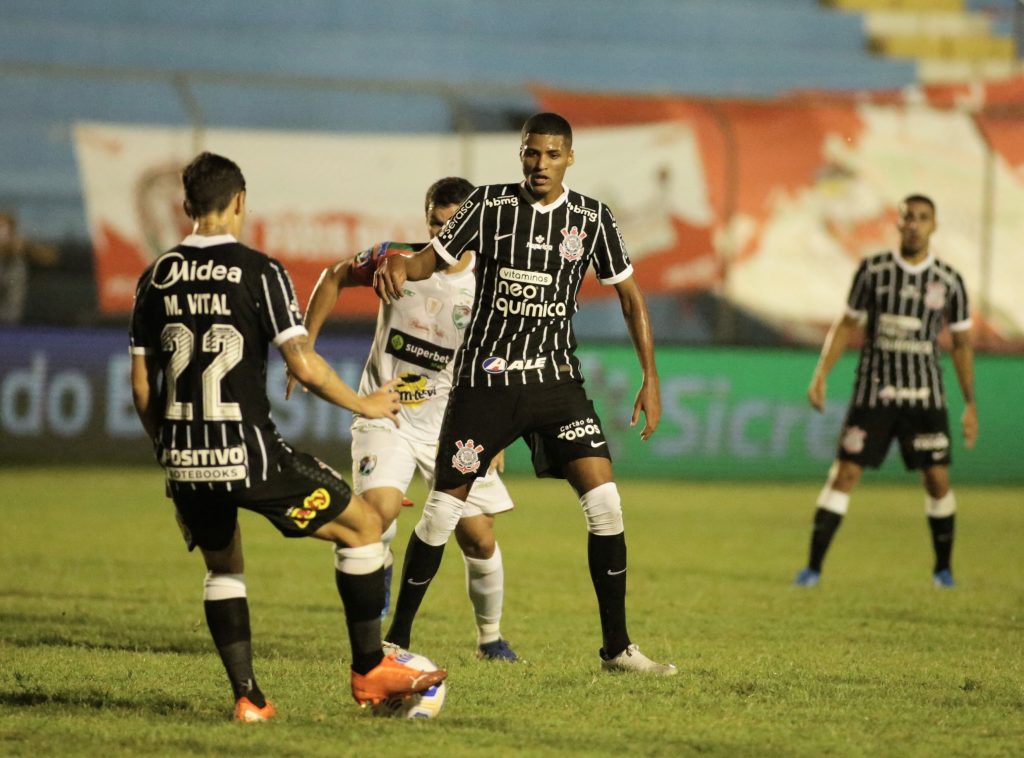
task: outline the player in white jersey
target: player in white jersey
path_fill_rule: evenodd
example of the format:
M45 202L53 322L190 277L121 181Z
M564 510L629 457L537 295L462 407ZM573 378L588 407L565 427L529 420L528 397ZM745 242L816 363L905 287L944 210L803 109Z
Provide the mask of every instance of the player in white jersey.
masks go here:
M951 354L965 404L961 423L966 447L973 448L978 432L968 298L960 274L930 252L929 241L936 227L934 202L924 195L910 195L900 204L898 226L902 240L898 254L887 252L864 259L853 280L846 310L828 334L808 391L809 402L820 411L824 409L827 377L854 333L863 329L865 337L852 397L835 460L817 502L807 566L796 574L795 585L811 588L819 583L824 556L847 510L850 494L865 468L877 468L884 460L893 438L898 439L906 469L920 469L926 494L925 508L935 553L933 580L936 587L954 587L951 565L956 503L948 478L951 461L947 404L939 361L938 333L944 324L951 330L953 346Z
M384 543L387 548L386 588L390 588L393 557L389 547L397 532L397 518L406 492L417 470L429 486L434 481L434 466L441 426L452 384L452 361L469 322L475 293L474 258L469 254L457 265L421 281L408 283L405 299L380 306L373 344L360 381L360 393L371 393L397 377L401 407L398 426L388 420L355 416L352 426L353 489L379 511L385 524ZM517 656L500 632L504 584L501 552L494 536L494 515L513 509L513 502L498 474L500 456L484 477L475 481L455 533L466 564L467 589L476 616L478 657L489 660L517 661ZM382 242L373 248L325 269L312 294L304 321L314 341L344 287L371 285L376 258L403 250L410 252L418 247ZM429 235L434 237L474 188L467 180L450 176L434 183L426 192L425 211Z

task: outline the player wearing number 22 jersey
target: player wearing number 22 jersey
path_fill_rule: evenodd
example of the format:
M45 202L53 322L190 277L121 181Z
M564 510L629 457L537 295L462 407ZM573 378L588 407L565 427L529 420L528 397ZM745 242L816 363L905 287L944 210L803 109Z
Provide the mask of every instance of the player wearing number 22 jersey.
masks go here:
M384 597L384 558L380 524L369 506L337 473L310 455L290 449L272 423L266 388L268 345L278 347L292 376L319 397L367 417L395 419L399 406L397 392L389 385L362 396L346 385L310 345L288 274L278 262L237 242L246 214L246 184L239 166L225 157L203 152L182 172L186 211L195 222L194 233L160 257L140 277L131 322L131 375L134 406L164 469L178 519L190 550L198 546L208 570L204 584L204 616L233 688L237 721L264 721L275 716L275 708L258 687L253 670L250 624L238 508L261 513L287 537L312 536L335 543L335 583L345 610L352 655L351 692L360 704L408 696L444 679L445 671L419 672L382 653L379 613Z

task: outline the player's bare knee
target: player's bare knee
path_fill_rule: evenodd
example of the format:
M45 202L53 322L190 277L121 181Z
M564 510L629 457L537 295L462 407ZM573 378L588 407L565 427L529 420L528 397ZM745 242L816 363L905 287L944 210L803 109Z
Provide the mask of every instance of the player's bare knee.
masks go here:
M440 546L445 544L457 525L462 513L463 501L447 492L432 491L424 504L422 516L415 528L415 532L421 541L432 546Z
M925 469L922 473L922 477L925 489L930 498L943 498L950 490L948 466L933 466Z
M460 531L457 527L456 532L456 536L460 549L466 557L481 560L489 559L494 553L496 544L493 533L488 534L484 534L477 532L468 533Z
M858 465L848 461L835 461L830 469L827 482L826 487L830 489L849 494L860 480L862 472L862 468Z
M620 496L614 482L606 482L584 493L579 499L586 519L588 533L600 536L612 536L622 533L624 529Z

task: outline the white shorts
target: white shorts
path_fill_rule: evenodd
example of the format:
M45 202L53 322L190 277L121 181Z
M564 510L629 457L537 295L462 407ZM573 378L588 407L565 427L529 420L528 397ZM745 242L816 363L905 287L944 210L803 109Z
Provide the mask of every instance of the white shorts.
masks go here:
M438 441L421 442L409 439L391 425L372 421L360 421L352 425L352 444L353 490L358 494L374 488L389 487L406 492L417 469L428 485L432 487ZM496 471L492 471L474 481L461 516L493 515L513 509L514 505L506 488Z

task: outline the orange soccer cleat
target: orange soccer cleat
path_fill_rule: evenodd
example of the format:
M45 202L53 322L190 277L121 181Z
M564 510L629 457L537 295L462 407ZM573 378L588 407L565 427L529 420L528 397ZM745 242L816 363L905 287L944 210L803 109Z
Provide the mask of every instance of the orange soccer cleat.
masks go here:
M378 665L365 675L351 672L351 684L353 697L359 705L376 704L396 697L403 698L410 697L414 694L428 689L444 680L447 676L447 671L441 669L430 671L422 671L399 663L393 655L387 655Z
M414 507L415 503L410 499L406 497L403 497L401 504L402 507Z
M234 713L234 720L246 723L255 723L268 721L276 716L276 710L272 702L268 700L263 708L259 708L246 697L243 696L237 700Z

